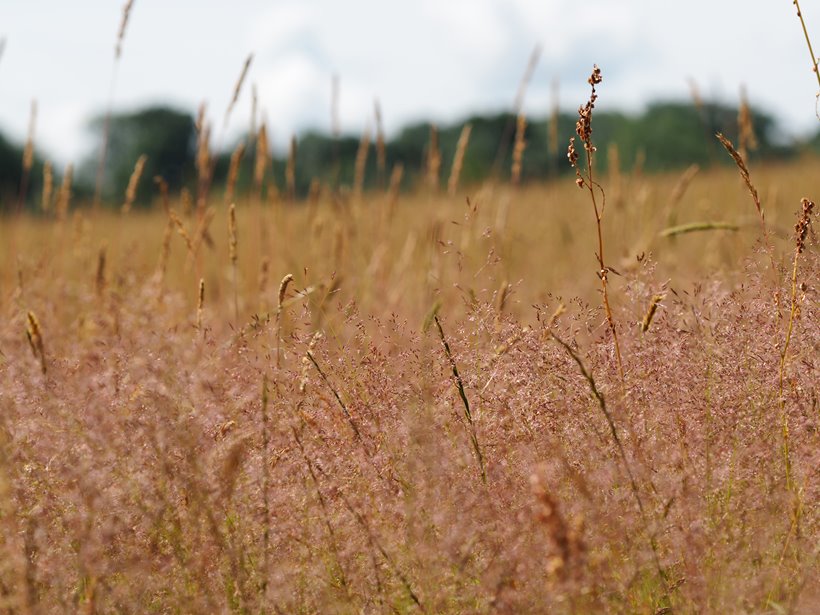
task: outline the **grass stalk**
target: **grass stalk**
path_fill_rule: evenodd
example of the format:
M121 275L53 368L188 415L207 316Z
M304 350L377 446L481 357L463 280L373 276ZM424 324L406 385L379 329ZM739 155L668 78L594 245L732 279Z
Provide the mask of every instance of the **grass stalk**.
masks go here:
M606 265L604 253L603 226L602 222L606 204L606 196L601 185L594 180L594 156L596 149L592 142L592 120L593 110L598 97L595 86L603 81L600 69L595 65L588 81L591 87L591 96L585 105L579 108L579 119L576 123L576 133L583 144L586 162L586 176L582 173L578 164L578 155L574 146L575 137L571 138L568 150L568 158L576 173L576 183L580 189L586 188L589 193L595 216L598 248L596 255L599 267L597 274L601 282L602 298L606 316L613 339L619 376L623 388L625 380L623 364L616 324L611 309L608 290L608 273L613 270ZM596 188L601 194L602 201L599 206L596 194Z
M462 378L459 372L457 364L453 356L448 342L437 314L433 314L433 319L436 325L445 354L450 364L454 381L464 408L464 412L468 425L471 442L479 469L482 481L485 485L487 481L484 458L480 448L475 425L469 401L466 394Z

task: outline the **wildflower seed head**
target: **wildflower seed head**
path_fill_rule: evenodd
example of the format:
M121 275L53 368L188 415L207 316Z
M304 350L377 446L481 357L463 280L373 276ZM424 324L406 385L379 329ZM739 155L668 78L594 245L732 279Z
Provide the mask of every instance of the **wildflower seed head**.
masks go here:
M800 217L795 227L795 240L797 254L802 253L805 248L805 241L811 222L811 214L816 203L804 197L801 201L802 210Z

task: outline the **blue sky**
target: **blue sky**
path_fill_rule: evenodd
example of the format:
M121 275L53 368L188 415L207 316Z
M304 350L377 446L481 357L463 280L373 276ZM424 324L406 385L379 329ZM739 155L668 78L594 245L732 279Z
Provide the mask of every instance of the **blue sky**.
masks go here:
M525 109L541 116L550 108L550 82L559 80L562 108L576 108L588 93L585 81L594 62L604 69L598 108L636 110L653 99L689 97L688 79L695 79L703 96L734 103L744 83L752 102L773 113L786 131L793 134L817 130L820 124L814 114L817 85L792 0L689 0L685 2L660 2L656 0L272 0L135 0L114 92L115 109L128 109L163 101L194 111L205 100L212 120L219 126L246 55L255 53L247 84L256 83L262 108L280 148L293 133L309 127L329 130L331 78L338 73L341 85L340 112L343 131L356 133L372 118L373 100L379 98L389 132L419 118L448 122L470 113L509 108L532 48L541 44L542 54L527 95ZM115 0L6 0L0 4L0 36L7 39L0 66L0 130L20 141L25 137L31 100L37 98L39 110L36 139L38 148L61 163L81 158L91 147L85 127L89 116L106 108L111 81L114 44L123 2ZM251 92L246 86L230 123L234 134L249 125ZM820 47L820 1L803 0L803 11Z

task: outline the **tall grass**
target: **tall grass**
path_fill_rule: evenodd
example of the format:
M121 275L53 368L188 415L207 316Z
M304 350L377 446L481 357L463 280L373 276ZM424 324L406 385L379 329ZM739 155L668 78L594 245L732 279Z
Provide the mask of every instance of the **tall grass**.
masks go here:
M0 609L10 612L237 613L524 613L815 612L820 601L817 370L820 265L811 195L820 189L815 159L756 166L754 184L744 156L723 140L755 202L751 211L732 170L691 168L682 175L613 174L618 204L608 210L595 168L591 121L601 75L596 66L577 127L586 160L570 147L580 192L571 183L459 185L470 133L465 128L443 193L437 132L433 128L422 188L401 193L402 166L394 166L388 186L372 192L317 185L308 204L284 202L269 184L265 124L257 130L251 203L210 195L213 161L205 109L199 116L196 196L171 194L158 176L158 207L125 216L73 207L69 171L54 204L37 217L11 217L0 224L0 479ZM296 139L292 140L286 175L287 201L295 201ZM376 166L385 174L380 124L376 118ZM514 155L518 165L526 155L522 115ZM365 167L370 136L362 137L358 165Z

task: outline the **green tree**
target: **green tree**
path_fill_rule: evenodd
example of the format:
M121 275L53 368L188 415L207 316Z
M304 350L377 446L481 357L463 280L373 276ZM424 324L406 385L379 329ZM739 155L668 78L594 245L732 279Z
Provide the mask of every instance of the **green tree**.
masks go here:
M110 118L105 177L103 189L104 201L116 204L122 199L137 159L143 154L148 157L137 194L137 203L147 203L153 191L152 178L156 175L161 175L172 189L178 189L193 177L196 141L194 120L191 114L164 106L154 106L131 113L115 114ZM88 159L83 165L81 175L86 181L92 181L98 164L98 147L93 158ZM102 143L105 122L104 116L97 116L89 125Z

